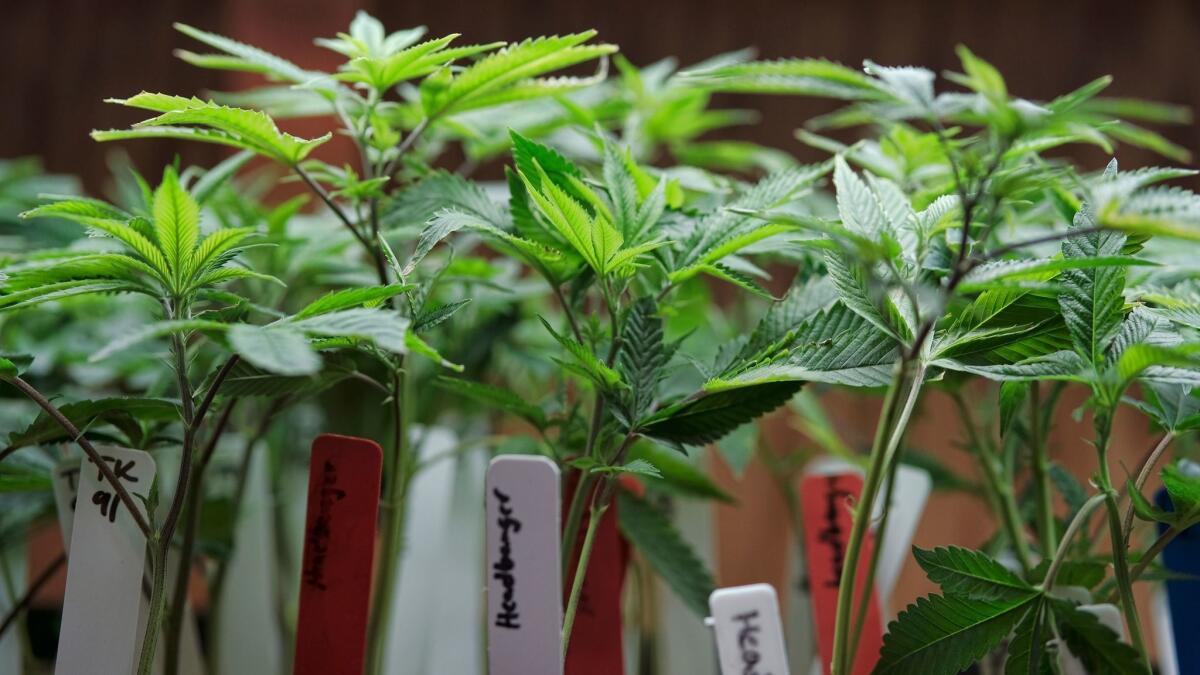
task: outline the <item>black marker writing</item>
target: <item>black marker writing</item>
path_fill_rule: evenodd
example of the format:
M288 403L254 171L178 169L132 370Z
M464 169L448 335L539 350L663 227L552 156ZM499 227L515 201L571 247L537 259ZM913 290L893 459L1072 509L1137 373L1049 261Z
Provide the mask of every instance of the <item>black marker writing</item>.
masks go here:
M819 541L829 545L832 559L833 577L825 583L826 587L839 587L845 561L845 545L843 541L843 530L839 523L839 511L842 507L845 499L853 495L849 492L838 487L836 476L830 476L827 480L829 489L826 494L827 506L825 516L825 526L819 533Z
M100 507L101 514L109 519L110 523L114 523L120 506L120 500L115 493L104 489L99 489L91 495L91 502ZM118 480L129 483L138 483L138 478L131 473L136 467L136 460L124 461L115 457L106 455L101 458L106 462L111 463L113 473ZM103 486L105 479L102 472L97 469L97 481ZM90 456L87 461L92 462ZM75 501L71 504L74 508Z
M503 628L520 629L518 606L515 597L515 563L512 557L512 548L511 535L521 531L521 522L513 517L513 508L509 504L511 497L497 488L493 488L493 495L497 501L497 506L500 516L497 521L500 531L499 558L492 564L493 578L501 583L504 589L499 611L495 618L495 626Z
M742 675L771 675L770 673L760 672L755 668L761 660L761 655L758 649L758 634L761 630L761 626L755 622L759 615L758 610L754 610L733 616L734 621L741 624L738 630L738 644L743 666Z
M322 472L322 485L318 493L319 498L318 511L313 523L306 536L307 545L305 549L310 555L306 561L303 576L304 582L323 591L327 588L324 581L324 571L332 525L332 506L346 497L345 491L336 487L337 479L336 467L328 459L324 464Z

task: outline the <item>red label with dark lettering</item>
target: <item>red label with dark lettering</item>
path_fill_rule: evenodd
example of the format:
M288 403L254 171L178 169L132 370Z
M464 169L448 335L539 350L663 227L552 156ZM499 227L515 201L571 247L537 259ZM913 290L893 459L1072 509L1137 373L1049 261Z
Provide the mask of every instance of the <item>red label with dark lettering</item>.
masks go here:
M826 675L830 674L838 591L852 524L851 507L861 494L864 479L857 473L808 474L801 483L801 503L809 581L818 646ZM872 587L852 671L853 675L868 675L875 666L882 643L882 628L878 600ZM855 598L852 607L852 624L861 600L865 578L874 546L873 535L868 528L861 550L856 578Z
M311 459L294 669L294 675L359 675L363 672L382 461L382 452L377 444L367 439L327 434L314 440Z
M621 598L630 552L628 543L619 533L617 523L617 506L615 498L603 516L597 529L587 573L585 577L565 663L565 675L624 675L624 666L622 635ZM584 513L567 578L573 578L580 550L590 517ZM572 485L563 504L569 504L575 489Z

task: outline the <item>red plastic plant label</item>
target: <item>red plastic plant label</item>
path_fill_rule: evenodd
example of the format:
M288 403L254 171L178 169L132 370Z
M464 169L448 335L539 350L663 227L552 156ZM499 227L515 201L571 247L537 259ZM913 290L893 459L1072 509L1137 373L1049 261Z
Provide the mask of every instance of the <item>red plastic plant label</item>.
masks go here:
M619 533L617 525L617 504L615 499L602 518L597 530L587 573L584 579L565 664L566 675L624 675L621 611L621 599L629 556L629 545ZM586 513L582 520L568 573L573 577L577 564L578 555L590 518ZM574 491L573 485L564 503L569 503Z
M830 674L837 600L852 523L851 504L861 496L864 481L858 473L810 474L801 483L801 503L810 591L818 647L826 675ZM882 644L882 628L878 600L872 587L852 671L853 675L867 675L873 670ZM852 613L857 614L864 587L866 571L875 545L869 529L861 549Z
M311 459L294 669L294 675L358 675L363 672L383 452L377 444L367 439L326 434L314 440Z

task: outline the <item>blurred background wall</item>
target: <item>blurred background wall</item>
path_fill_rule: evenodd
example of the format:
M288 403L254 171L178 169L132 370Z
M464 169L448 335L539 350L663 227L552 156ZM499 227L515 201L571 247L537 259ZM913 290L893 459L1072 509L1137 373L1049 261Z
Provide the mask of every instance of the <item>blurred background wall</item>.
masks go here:
M604 2L550 2L531 0L492 2L385 2L378 0L104 0L49 0L5 3L5 20L0 26L0 90L5 98L0 156L40 154L52 170L81 174L90 188L99 188L105 174L105 149L92 144L85 134L92 128L124 127L133 118L128 111L101 102L106 97L131 95L141 89L190 94L206 87L236 87L238 76L198 70L169 56L174 47L197 47L170 27L174 20L222 33L285 55L306 67L332 66L336 55L311 45L311 38L344 29L357 9L366 9L394 28L424 24L435 34L461 32L470 41L516 39L529 35L594 28L638 65L674 55L685 65L721 52L756 46L761 57L820 56L856 66L866 58L888 65L923 65L939 71L957 67L953 46L962 42L1002 70L1013 93L1032 98L1050 98L1106 73L1116 77L1109 94L1153 98L1200 107L1200 3L1188 0L1140 2L1012 0L993 2L935 0L926 2L771 0L608 0ZM793 139L792 132L803 120L830 108L821 101L758 97L734 102L762 110L762 121L738 135L791 150L804 159L819 156ZM162 165L178 151L199 159L216 149L146 141L126 146L139 166ZM1191 150L1200 145L1200 128L1167 129L1169 138ZM1153 160L1147 154L1126 150L1120 156L1128 166ZM1097 150L1088 158L1099 166L1107 159Z
M174 47L196 47L170 27L177 20L255 44L309 67L334 67L334 55L311 45L311 38L344 30L357 9L367 9L392 29L425 23L434 35L460 31L472 43L595 27L638 65L675 55L684 65L724 51L756 46L761 57L818 56L857 66L865 57L889 65L922 65L938 70L958 68L953 46L962 42L1003 71L1013 93L1035 99L1051 98L1106 73L1115 77L1111 95L1151 98L1200 108L1200 3L1181 0L1110 2L1013 0L1006 2L866 2L738 0L609 0L605 2L391 2L340 0L159 0L152 3L123 0L52 0L8 3L0 30L0 79L3 104L0 157L40 155L50 170L80 175L93 193L103 189L110 147L96 146L86 135L91 128L125 127L135 116L101 100L131 95L141 89L188 95L206 88L235 89L252 78L197 70L169 56ZM741 499L739 506L719 508L715 519L719 544L715 566L724 584L768 580L781 586L787 582L786 525L782 505L762 464L753 464L739 477L714 458L713 470ZM793 139L792 131L806 119L831 107L822 101L759 97L728 101L762 111L762 121L735 136L775 145L809 161L821 156ZM915 538L919 546L954 543L977 545L993 530L980 503L962 495L935 496ZM935 392L925 398L910 440L966 472L973 469L968 457L953 449L961 434L949 402ZM1095 469L1092 451L1082 440L1088 429L1068 416L1082 398L1076 391L1062 407L1061 424L1054 436L1058 459L1083 478ZM179 152L190 161L215 161L221 151L213 147L146 141L122 146L141 169L153 172ZM868 443L878 403L842 394L826 401L852 441ZM1119 426L1116 461L1133 467L1153 441L1142 423L1126 421ZM907 566L891 606L898 607L931 589L915 565ZM782 453L805 444L784 417L769 422L770 447ZM1187 126L1163 130L1171 140L1193 151L1200 147L1200 129ZM1123 147L1118 153L1123 167L1161 161L1145 152ZM1087 149L1079 157L1088 165L1101 166L1109 159L1099 150ZM298 134L319 129L301 124L288 127Z

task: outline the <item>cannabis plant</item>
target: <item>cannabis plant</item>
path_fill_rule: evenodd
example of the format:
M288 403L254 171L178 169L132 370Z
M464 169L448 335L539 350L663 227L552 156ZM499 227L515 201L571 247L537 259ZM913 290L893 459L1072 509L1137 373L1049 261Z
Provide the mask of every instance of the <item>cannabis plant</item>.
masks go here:
M679 70L671 60L639 68L621 58L587 33L461 47L455 34L425 41L423 27L392 32L361 12L346 32L316 42L346 59L334 72L312 71L248 45L184 25L177 29L213 51L177 55L198 67L260 73L267 85L237 93L139 93L113 102L145 114L128 129L95 131L96 141L165 138L217 144L237 151L213 168L166 166L156 184L123 170L113 201L54 195L21 207L42 225L4 226L0 296L4 345L0 376L41 412L9 437L0 485L30 493L3 528L45 511L50 443L76 443L92 458L100 440L178 458L173 484L161 482L145 509L97 462L150 542L150 614L138 672L149 673L162 633L167 673L176 673L189 572L200 553L212 558L211 597L219 605L254 449L266 441L273 492L280 492L306 439L296 429L314 410L386 439L377 572L368 639L370 673L383 672L413 478L433 460L420 456L425 426L487 410L496 432L462 439L454 454L479 447L542 454L561 465L569 497L562 536L566 651L600 524L611 509L639 555L701 616L715 582L667 517L672 496L727 497L689 458L689 448L745 444L732 433L791 401L826 446L864 466L838 599L832 671L851 673L865 614L878 558L857 579L874 505L889 504L900 461L919 461L904 439L923 391L940 387L957 403L985 499L1001 528L980 551L950 546L913 554L943 593L918 600L888 627L877 672L955 673L1007 645L1007 672L1045 672L1066 649L1095 672L1136 672L1149 668L1131 586L1155 575L1154 557L1200 516L1200 482L1174 463L1161 470L1175 510L1158 509L1142 492L1172 442L1200 425L1192 390L1200 380L1200 294L1184 242L1200 240L1200 197L1162 182L1192 174L1177 168L1091 171L1060 154L1064 146L1091 145L1108 157L1124 142L1184 161L1184 151L1130 120L1176 120L1173 107L1101 97L1107 77L1045 103L1012 96L999 72L963 47L954 91L936 91L932 71L867 63L862 71L821 60L752 61L744 51ZM705 133L752 121L751 112L713 107L720 92L810 95L846 101L843 108L811 121L797 137L830 157L804 166L780 150L706 138ZM1049 436L1059 396L1071 383L1087 388L1098 464L1089 489L1051 461ZM824 417L811 390L822 386L883 392L882 410L870 452L854 457ZM1108 459L1115 412L1124 404L1142 411L1163 433L1134 478L1114 481ZM1127 646L1079 604L1118 599L1131 637ZM302 139L279 128L294 116L326 119L330 133ZM1102 506L1111 554L1096 554L1081 533ZM318 159L335 133L351 141L357 160L339 165ZM286 640L292 624L286 581L279 580L277 618ZM1165 533L1145 547L1135 535L1137 520L1166 523ZM476 166L505 163L504 182L473 182ZM65 324L88 336L73 344L41 340ZM297 181L309 194L281 201L271 193L283 181ZM987 380L988 405L967 402L980 380ZM561 70L595 63L591 76L562 75ZM1065 519L1052 507L1056 490L1070 506ZM280 578L295 572L280 546ZM288 538L277 508L274 536Z
M837 220L816 220L760 210L762 221L801 227L824 253L824 272L838 293L829 310L799 324L796 335L749 367L721 379L738 383L793 380L822 381L854 386L888 387L851 533L838 601L832 670L850 673L868 597L854 598L858 564L872 509L881 492L890 493L910 416L925 384L940 380L958 400L968 375L999 381L999 418L1008 429L1026 400L1030 406L1023 435L999 450L980 437L972 439L986 489L1018 565L1014 572L982 552L957 547L916 552L918 561L944 592L916 602L888 628L877 672L958 672L1010 638L1006 672L1044 672L1058 638L1094 672L1135 672L1149 667L1130 583L1163 547L1156 542L1131 571L1128 534L1107 459L1114 413L1134 383L1150 394L1138 406L1155 411L1157 420L1187 418L1186 409L1161 409L1161 399L1185 402L1198 379L1194 325L1181 317L1192 305L1166 289L1190 275L1188 266L1155 266L1151 237L1196 240L1194 193L1155 184L1193 173L1175 168L1118 172L1115 160L1099 175L1043 154L1068 143L1091 143L1110 153L1113 140L1142 145L1176 158L1183 152L1160 137L1117 117L1161 118L1170 108L1097 97L1110 81L1104 77L1053 100L1040 103L1012 97L996 69L961 47L963 72L946 76L965 91L934 93L934 74L926 69L885 67L869 62L861 73L828 62L799 60L737 64L692 74L712 90L817 95L850 101L849 106L809 124L816 130L870 125L871 137L849 147L806 129L800 139L838 153L833 179L838 207ZM1050 401L1060 392L1059 381L1087 385L1097 453L1096 494L1077 505L1064 531L1051 512L1051 485L1041 388L1051 386ZM1110 588L1124 611L1132 648L1055 589L1055 581L1097 586L1107 569L1070 560L1073 537L1100 503L1107 513L1113 579L1089 597L1100 601ZM1136 514L1170 521L1172 530L1192 524L1195 481L1168 467L1163 476L1177 509L1169 514L1149 510L1140 490L1166 444L1162 444L1127 490ZM1031 470L1037 540L1031 542L1014 486L1017 455ZM827 343L804 338L834 317L855 327ZM877 560L871 560L865 586L870 588Z
M140 672L149 672L160 625L167 614L168 672L176 672L178 639L203 472L237 399L273 387L352 375L376 387L390 404L391 438L384 477L383 554L372 625L372 670L380 669L403 536L405 493L416 465L408 430L415 410L416 358L427 357L439 366L456 368L419 336L451 317L466 300L442 303L435 287L448 266L430 273L401 265L388 240L424 207L404 190L424 178L437 182L429 164L448 140L455 139L456 118L466 113L578 89L603 77L543 77L549 73L610 54L614 46L590 43L592 32L506 43L454 46L456 34L422 42L423 28L386 33L378 21L361 13L347 32L317 43L347 57L336 73L316 73L247 45L186 26L178 29L218 52L211 54L179 53L180 57L199 66L256 72L285 85L243 95L259 102L289 99L289 111L326 116L358 146L359 166L332 166L309 156L333 134L305 140L282 131L264 111L192 97L145 92L114 102L152 114L128 130L95 131L97 141L163 137L213 143L238 149L241 153L208 172L183 173L170 166L156 189L142 183L140 201L128 210L91 199L63 199L31 210L24 215L74 220L110 244L98 251L46 250L7 264L2 308L8 312L77 296L122 293L149 297L159 309L156 319L96 352L96 360L126 352L143 341L165 339L169 343L181 434L180 468L175 489L159 491L171 504L158 524L123 491L119 494L151 542L154 584ZM260 304L270 293L263 284L282 283L279 278L246 266L256 255L247 249L260 244L292 246L286 224L298 203L264 224L202 223L202 209L252 154L271 160L303 182L338 220L372 275L345 278L329 292L288 313L286 297L273 306ZM93 458L95 447L67 416L20 376L16 358L4 361L4 377L44 409ZM165 557L182 516L189 521L176 587L167 603ZM345 247L333 231L309 236L334 243L324 251L334 262ZM365 358L370 374L358 370Z

